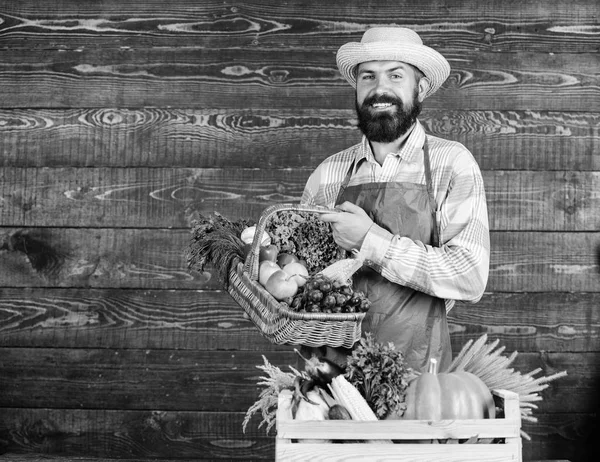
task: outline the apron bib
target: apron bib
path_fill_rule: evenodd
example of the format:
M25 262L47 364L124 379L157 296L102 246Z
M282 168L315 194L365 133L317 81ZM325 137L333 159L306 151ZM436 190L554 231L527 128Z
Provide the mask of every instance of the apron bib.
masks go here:
M371 302L371 306L362 323L363 332L370 332L379 343L393 342L397 349L403 352L406 363L415 370L426 372L430 358L437 358L440 372L446 370L450 365L452 354L444 300L389 281L371 268L363 267L353 277L353 288L364 292ZM375 223L392 233L435 246L439 246L435 201L433 193L428 146L425 140L424 149L425 185L403 182L378 182L348 186L354 167L353 162L344 180L336 201L336 205L349 201L363 208ZM327 348L321 354L341 364L345 364L345 356L352 350Z

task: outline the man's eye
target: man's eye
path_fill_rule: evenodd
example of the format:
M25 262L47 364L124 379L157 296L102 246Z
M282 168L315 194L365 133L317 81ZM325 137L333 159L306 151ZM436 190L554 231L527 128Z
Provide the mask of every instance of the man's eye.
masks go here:
M399 74L392 74L391 77L393 79L400 79L403 77Z

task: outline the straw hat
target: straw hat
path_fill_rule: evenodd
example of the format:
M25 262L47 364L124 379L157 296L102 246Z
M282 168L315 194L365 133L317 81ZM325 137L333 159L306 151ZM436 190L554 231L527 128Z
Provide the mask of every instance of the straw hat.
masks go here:
M338 51L336 59L338 67L342 75L352 86L356 88L356 67L361 63L371 61L399 61L410 64L416 67L428 77L431 85L425 97L429 96L435 92L449 76L450 66L447 60L438 52L431 48L424 45L419 35L411 29L399 27L374 27L365 32L360 43L352 42L342 45Z

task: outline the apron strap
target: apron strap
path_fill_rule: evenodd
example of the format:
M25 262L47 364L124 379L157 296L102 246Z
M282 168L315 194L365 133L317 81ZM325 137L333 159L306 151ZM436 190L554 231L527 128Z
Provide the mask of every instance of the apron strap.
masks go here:
M440 246L439 230L440 220L440 213L437 209L433 187L430 162L429 148L427 136L423 147L424 153L424 166L426 183L433 223L432 238L432 244L435 248Z
M356 164L356 159L353 159L350 164L349 168L345 177L343 180L341 185L334 205L339 205L342 198L345 190L352 176L354 168Z

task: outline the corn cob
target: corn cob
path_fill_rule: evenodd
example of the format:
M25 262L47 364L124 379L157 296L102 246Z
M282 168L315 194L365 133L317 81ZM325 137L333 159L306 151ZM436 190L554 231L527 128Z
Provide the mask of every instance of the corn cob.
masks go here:
M336 281L341 284L347 284L352 275L362 267L364 261L358 254L355 250L354 254L354 258L348 258L337 261L326 267L319 273L332 281Z
M371 409L366 401L355 387L347 381L343 375L333 378L329 387L333 396L337 402L348 410L353 420L362 421L376 421L378 420L375 414ZM393 444L392 440L369 440L368 443L383 444Z

